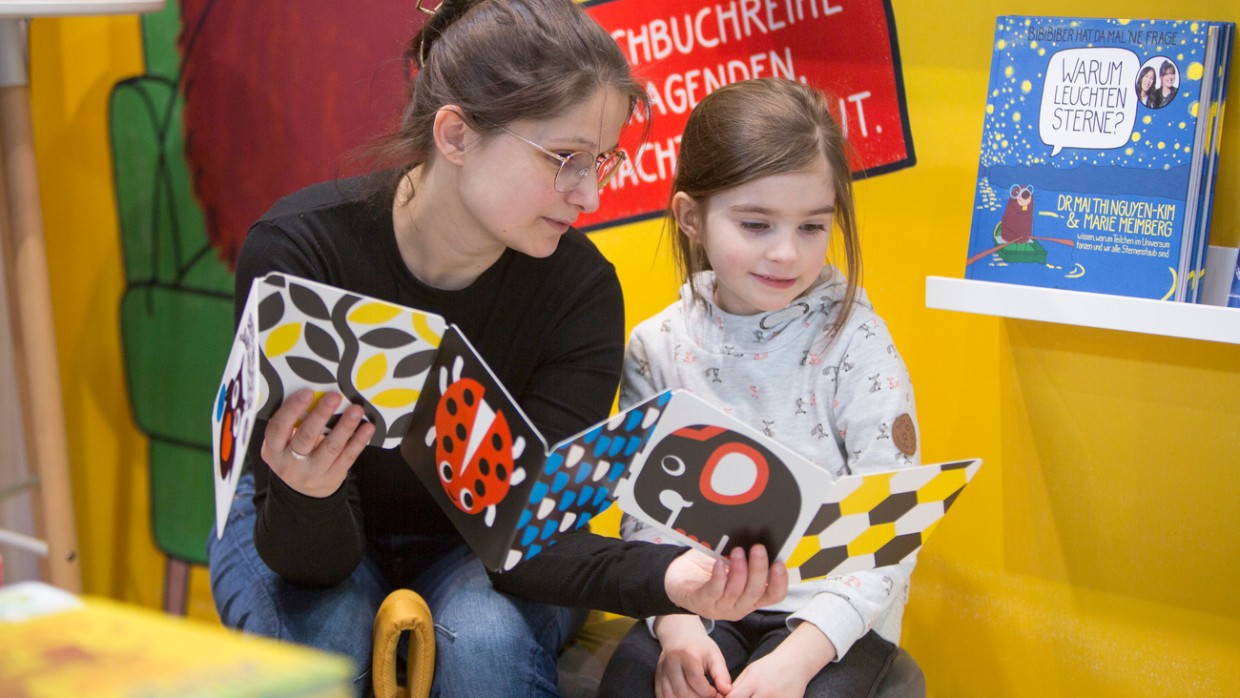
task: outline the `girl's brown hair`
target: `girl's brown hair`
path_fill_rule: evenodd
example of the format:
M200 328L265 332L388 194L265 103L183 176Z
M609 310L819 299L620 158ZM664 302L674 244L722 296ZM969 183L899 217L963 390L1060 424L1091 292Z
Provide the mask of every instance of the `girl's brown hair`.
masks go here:
M381 140L371 152L380 166L394 168L393 176L380 187L391 195L399 179L414 167L428 163L433 146L433 125L436 112L445 105L458 105L472 128L486 134L515 121L549 119L591 97L600 88L614 88L628 98L630 110L641 108L644 117L649 115L649 99L643 86L633 79L628 62L611 36L572 0L444 0L411 43L408 56L418 68L411 95L396 132Z
M826 333L832 339L846 323L860 286L862 268L847 145L840 127L830 113L823 93L796 81L776 78L761 78L730 84L708 95L691 113L682 136L672 194L683 191L697 201L701 212L711 196L768 176L810 169L820 156L825 158L834 176L836 209L833 219L842 236L845 259L846 289L841 311ZM704 300L695 281L695 273L712 268L704 250L681 231L672 213L669 199L669 231L674 240L674 256L679 272L697 300Z

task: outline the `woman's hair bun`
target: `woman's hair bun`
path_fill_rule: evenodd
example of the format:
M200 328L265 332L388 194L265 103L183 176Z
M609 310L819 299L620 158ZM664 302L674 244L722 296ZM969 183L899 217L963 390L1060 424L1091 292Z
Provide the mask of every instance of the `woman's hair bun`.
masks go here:
M459 19L475 6L481 4L487 0L441 0L440 4L433 11L416 38L417 45L418 67L423 66L428 55L433 44L449 26Z

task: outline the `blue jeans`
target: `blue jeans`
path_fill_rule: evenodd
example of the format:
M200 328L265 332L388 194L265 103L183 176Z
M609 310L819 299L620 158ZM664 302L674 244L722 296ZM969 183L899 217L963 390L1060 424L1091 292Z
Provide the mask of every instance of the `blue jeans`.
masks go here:
M263 563L254 547L253 477L248 473L240 479L223 538L217 540L213 529L208 542L210 581L215 604L224 625L248 633L299 643L349 657L356 668L354 683L360 697L369 693L373 619L382 601L394 588L388 579L409 579L407 586L422 595L431 610L436 636L436 660L432 695L444 698L459 696L558 696L556 663L560 649L580 627L586 611L546 605L508 596L494 590L483 566L462 542L409 536L373 544L349 579L332 588L303 587L283 580Z

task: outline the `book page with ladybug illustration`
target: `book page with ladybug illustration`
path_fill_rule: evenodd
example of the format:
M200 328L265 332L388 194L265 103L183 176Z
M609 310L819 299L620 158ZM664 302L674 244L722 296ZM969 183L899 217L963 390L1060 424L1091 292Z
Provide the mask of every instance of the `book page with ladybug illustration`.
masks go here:
M545 440L458 329L451 325L445 334L401 451L403 456L487 569L505 571L554 544L559 534L582 527L612 503L611 491L654 425L643 421L637 409L618 416L564 440L548 451Z
M212 424L216 474L217 535L222 535L225 519L257 420L271 416L291 393L307 387L319 395L336 391L344 396L336 417L352 402L363 406L365 419L376 427L369 446L393 449L402 441L447 323L442 317L290 275L273 272L253 282L214 407Z

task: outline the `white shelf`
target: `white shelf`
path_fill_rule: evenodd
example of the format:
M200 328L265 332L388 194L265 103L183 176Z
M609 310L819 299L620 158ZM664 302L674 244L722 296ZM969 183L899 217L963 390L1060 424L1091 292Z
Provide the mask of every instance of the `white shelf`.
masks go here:
M1208 305L1173 302L991 282L928 276L926 286L926 305L930 308L976 313L997 316L1236 344L1240 344L1240 309Z
M139 13L155 12L164 9L166 0L0 0L0 17L18 17L22 18L52 16Z

